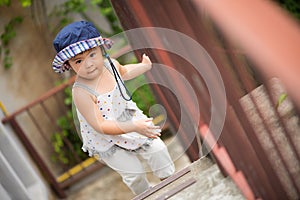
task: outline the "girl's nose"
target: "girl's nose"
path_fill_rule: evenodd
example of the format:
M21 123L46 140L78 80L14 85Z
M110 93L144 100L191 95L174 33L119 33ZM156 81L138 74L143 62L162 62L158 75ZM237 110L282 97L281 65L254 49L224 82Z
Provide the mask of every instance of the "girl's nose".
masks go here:
M93 66L93 62L92 59L91 59L88 57L86 57L84 61L84 66L87 68L89 68Z

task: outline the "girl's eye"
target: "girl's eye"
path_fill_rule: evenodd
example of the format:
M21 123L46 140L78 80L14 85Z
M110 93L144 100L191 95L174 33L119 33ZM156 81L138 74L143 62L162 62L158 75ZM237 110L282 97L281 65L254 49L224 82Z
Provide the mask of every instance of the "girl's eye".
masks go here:
M96 55L95 51L94 53L93 51L90 55L90 57L95 57Z
M81 62L81 60L76 60L75 64L80 64Z

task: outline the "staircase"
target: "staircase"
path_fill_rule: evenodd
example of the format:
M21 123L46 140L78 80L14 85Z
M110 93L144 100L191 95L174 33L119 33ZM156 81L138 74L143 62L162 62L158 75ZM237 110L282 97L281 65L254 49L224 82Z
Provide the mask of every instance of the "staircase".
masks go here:
M0 199L3 200L19 199L26 200L44 200L48 199L48 194L47 189L42 180L32 166L29 161L28 156L22 148L22 147L14 137L13 131L8 126L4 126L1 122L0 125L0 188Z
M177 173L141 194L135 197L134 200L138 200L142 199L149 200L160 200L164 199L177 200L215 200L219 199L226 200L241 200L245 199L239 190L229 177L224 177L220 171L217 165L212 162L209 158L203 157Z

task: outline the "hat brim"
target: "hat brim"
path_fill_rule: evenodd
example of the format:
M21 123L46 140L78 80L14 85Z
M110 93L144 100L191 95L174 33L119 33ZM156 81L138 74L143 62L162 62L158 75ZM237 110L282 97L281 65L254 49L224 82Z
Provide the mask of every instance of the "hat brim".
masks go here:
M66 47L57 53L54 59L52 64L53 70L57 73L62 73L70 69L70 67L66 62L77 55L92 48L103 45L105 48L109 49L112 45L112 41L106 38L102 38L100 35L99 37L93 38L86 40L80 41L72 44Z

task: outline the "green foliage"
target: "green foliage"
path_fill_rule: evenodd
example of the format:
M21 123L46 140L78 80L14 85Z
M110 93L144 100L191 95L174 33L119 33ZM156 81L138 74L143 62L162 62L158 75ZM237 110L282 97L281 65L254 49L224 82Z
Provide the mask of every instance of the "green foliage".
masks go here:
M20 4L21 2L22 7L27 7L31 6L32 1L30 0L19 0ZM11 2L11 0L0 0L0 6L10 6Z
M9 44L12 39L16 37L16 35L15 26L19 24L23 21L23 18L20 16L18 16L13 18L5 25L4 30L4 32L2 33L0 37L1 41L0 48L0 54L2 59L3 57L3 65L5 69L7 69L11 67L13 63L12 58L10 55Z
M146 83L146 77L143 75L140 76L130 81L129 80L127 84L130 91L133 91L134 86L136 85L140 85L142 86L136 89L132 95L132 98L135 103L136 101L137 106L145 113L143 114L149 115L149 110L151 106L155 104L155 99L154 99L152 91L149 85L147 84L141 85L141 82L142 83Z
M72 92L70 87L66 87L64 91L65 97L64 102L68 110L65 116L61 116L57 121L57 125L60 127L60 131L53 133L51 137L52 144L54 149L54 153L51 157L52 161L56 163L60 163L69 167L77 164L75 157L76 156L83 160L89 156L81 150L82 142L78 136L76 130L74 123L72 109L71 110L72 104ZM74 150L76 154L73 153L67 143L68 141Z
M15 33L14 27L18 24L22 22L23 18L19 16L16 17L10 20L8 24L5 25L5 31L1 36L1 40L2 44L6 46L7 44L8 46L9 41L16 36L16 31Z
M60 5L55 6L54 10L51 12L50 16L53 17L57 17L60 24L56 27L57 29L53 31L56 32L62 27L68 24L73 21L73 17L72 14L78 14L82 16L85 20L93 22L93 19L89 18L87 14L85 12L89 9L95 9L99 10L100 14L108 21L111 27L113 33L109 33L100 27L96 28L104 35L108 37L108 36L113 35L122 31L122 30L119 25L118 20L114 13L109 0L92 0L89 2L87 2L83 0L68 0L66 1ZM94 23L95 25L98 23Z
M15 26L16 26L22 23L23 19L21 16L18 16L13 18L5 25L4 26L4 33L1 34L0 39L1 37L0 52L0 57L1 55L3 65L5 69L9 69L12 65L13 64L13 60L11 56L10 57L9 43L12 39L16 37L16 35ZM32 1L30 0L19 0L20 4L21 2L22 7L27 7L31 6ZM0 0L0 6L5 6L9 7L11 5L11 1L9 0Z
M116 34L122 32L122 30L119 23L117 18L110 3L110 0L94 0L91 2L93 5L97 5L99 9L101 14L108 20L112 30L112 34ZM110 34L108 33L105 34L108 36L110 36Z
M58 32L61 28L73 21L72 18L71 14L76 13L81 13L85 11L86 9L86 5L84 2L84 0L68 0L63 3L55 6L53 10L52 10L50 14L50 18L58 18L59 23L54 32Z
M11 1L9 0L0 0L0 6L10 6Z
M279 4L294 16L298 19L300 19L300 2L297 0L276 0Z

